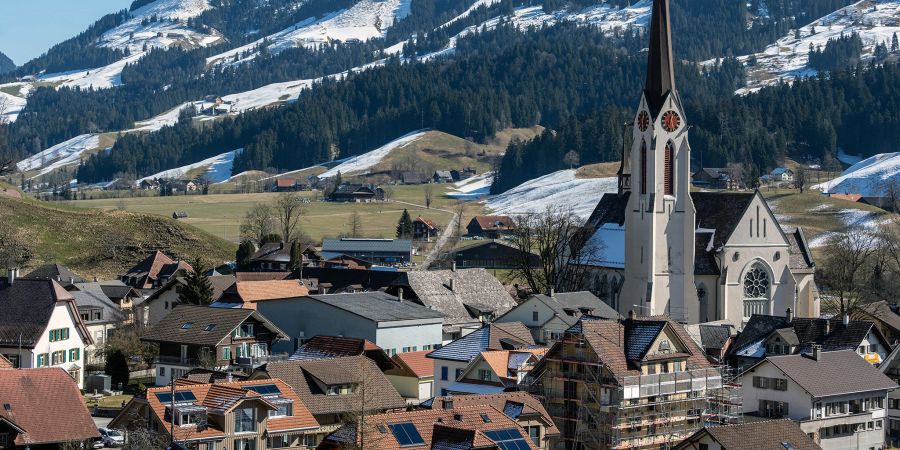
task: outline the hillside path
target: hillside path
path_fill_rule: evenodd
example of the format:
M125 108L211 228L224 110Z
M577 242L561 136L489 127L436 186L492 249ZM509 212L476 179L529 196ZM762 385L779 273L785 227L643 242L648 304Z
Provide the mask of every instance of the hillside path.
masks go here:
M446 245L447 241L452 235L457 223L460 219L458 213L454 212L450 221L436 241L425 261L416 268L416 270L427 270L441 252L442 248Z

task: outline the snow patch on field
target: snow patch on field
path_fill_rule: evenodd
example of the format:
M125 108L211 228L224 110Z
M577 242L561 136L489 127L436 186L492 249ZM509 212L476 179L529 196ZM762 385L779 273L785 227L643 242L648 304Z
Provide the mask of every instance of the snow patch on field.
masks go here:
M446 196L450 198L462 200L473 200L482 198L490 194L490 189L494 180L494 172L490 171L471 178L454 183L454 190L447 193Z
M859 194L865 197L881 197L886 195L885 191L889 183L896 183L900 186L900 152L880 154L870 157L855 164L843 172L841 176L829 181L813 186L813 189L820 190L824 193L853 194Z
M180 179L185 177L191 172L195 172L200 169L204 169L204 175L207 180L211 182L216 183L228 180L231 176L235 156L240 153L243 149L238 149L211 157L195 163L172 169L166 170L144 178L137 180L136 184L140 184L140 181L156 179Z
M882 214L876 212L864 211L856 209L843 209L836 212L845 226L850 229L873 231L878 230L885 221ZM816 248L826 246L829 240L840 232L830 231L819 235L809 241L810 247Z
M18 170L23 172L39 170L38 176L46 174L62 167L79 163L83 154L87 151L93 150L98 148L100 144L100 140L99 135L93 134L84 134L76 137L49 148L17 163Z
M827 15L799 29L799 39L793 31L769 46L761 53L739 57L740 61L748 63L751 58L756 59L756 64L748 69L748 85L738 90L739 94L753 92L765 86L776 84L781 81L789 82L795 79L816 75L816 70L808 67L810 45L823 48L830 39L836 39L843 35L858 33L864 44L863 61L872 59L875 45L884 42L890 47L891 38L895 32L900 32L900 0L881 0L876 3L871 0L864 0Z
M520 185L486 201L486 207L495 213L509 215L544 212L548 207L563 207L570 209L572 213L586 220L594 210L602 194L616 192L618 188L617 180L613 177L601 178L576 178L576 170L569 170L558 171L526 182Z
M188 48L205 47L218 42L224 38L213 30L209 34L187 27L187 20L195 17L212 8L208 0L159 0L130 12L131 18L124 23L106 32L100 38L97 44L103 47L139 52L146 48L168 48L175 45L180 45ZM144 25L141 21L148 20L154 16L158 20Z
M19 89L19 95L13 95L0 91L0 114L0 119L4 118L9 122L13 122L17 119L19 114L25 107L27 103L27 94L31 87L29 84L23 83L0 84L0 88L15 89Z
M344 162L334 167L322 174L318 175L319 180L334 177L340 172L343 174L356 173L362 172L378 164L394 150L402 148L423 137L427 131L417 131L403 136L383 146L369 152L348 159Z

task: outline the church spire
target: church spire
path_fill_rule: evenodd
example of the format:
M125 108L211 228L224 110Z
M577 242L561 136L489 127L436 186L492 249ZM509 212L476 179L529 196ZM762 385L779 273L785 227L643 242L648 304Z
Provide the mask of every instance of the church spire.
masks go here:
M658 114L667 95L675 90L672 44L670 21L669 0L653 0L649 50L647 74L645 89L645 95L653 116Z

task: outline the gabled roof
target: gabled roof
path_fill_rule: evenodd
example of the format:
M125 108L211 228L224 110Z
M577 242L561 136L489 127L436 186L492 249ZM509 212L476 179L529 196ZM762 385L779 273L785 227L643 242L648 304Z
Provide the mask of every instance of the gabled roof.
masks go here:
M480 229L484 231L507 231L515 228L515 223L513 219L508 216L494 215L488 215L486 216L476 216L471 219L470 224L477 224Z
M725 245L748 207L757 193L723 192L691 192L691 196L696 212L697 228L715 230L713 248L716 249Z
M213 275L207 277L213 289L212 300L216 301L223 295L228 288L235 284L235 277L232 275ZM160 296L176 286L183 286L187 284L185 277L171 277L165 284L154 291L145 299L141 303L146 305L158 299Z
M273 242L264 244L251 256L250 261L257 262L257 261L276 262L289 262L291 250L290 245L287 245L283 242Z
M421 223L425 225L430 229L434 230L437 228L434 222L430 219L424 218L420 216L417 217L417 218L413 220L414 223L417 222Z
M62 265L54 263L41 266L35 269L22 278L37 279L55 280L66 289L70 289L74 283L83 283L87 281L84 278Z
M820 344L823 350L828 351L854 349L863 341L870 332L875 333L887 349L891 347L871 321L851 320L846 326L841 319L795 318L789 323L785 317L754 314L738 336L729 353L735 354L748 347L766 339L774 332L790 328L795 336L801 350L807 350L811 344Z
M701 339L701 344L704 349L723 349L731 335L730 326L712 325L699 324L699 328Z
M821 450L820 446L815 443L795 422L789 419L781 420L764 420L739 424L715 426L708 426L699 430L675 447L675 450L693 450L695 444L706 434L720 445L723 450L784 450L788 449L801 450Z
M224 291L222 296L221 301L239 301L246 304L264 301L305 297L309 295L309 289L298 280L267 280L265 281L248 281L236 282Z
M16 446L21 448L48 443L56 443L89 439L99 436L97 429L84 402L78 387L70 375L60 367L30 369L10 369L0 370L0 404L10 404L9 410L0 406L0 419L9 420L25 431L14 439Z
M398 368L397 363L389 357L385 351L375 344L365 339L346 337L316 335L302 345L291 355L290 360L308 360L329 359L350 356L364 355L376 363L383 372Z
M371 239L349 238L342 238L340 239L323 239L322 252L334 252L338 253L357 252L400 252L407 253L411 251L413 241L401 239Z
M623 317L620 314L602 300L586 290L581 292L561 293L554 293L552 297L544 294L537 294L530 296L546 305L552 310L565 322L570 325L574 324L578 320L568 312L573 311L581 315L583 309L585 314L606 319L618 319Z
M367 400L372 410L384 410L404 408L406 404L404 400L376 365L363 355L320 360L302 360L271 362L253 374L250 378L259 380L266 377L279 378L291 385L309 409L314 415L343 413L358 410L361 392L339 395L328 395L321 389L319 382L326 385L357 384L364 380L368 383L367 389L379 394Z
M812 396L818 398L846 394L896 389L897 385L894 381L887 377L871 364L867 362L854 351L848 350L821 352L818 361L807 354L776 356L770 356L746 370L744 374L752 373L755 368L763 364L771 364L775 366Z
M329 294L312 295L308 298L376 322L385 322L428 319L443 319L443 314L413 302L400 299L383 292L361 292L357 293Z
M547 347L535 347L526 349L512 350L490 350L482 352L472 360L464 371L464 374L468 373L475 368L480 359L486 363L504 386L511 381L513 385L518 384L518 378L510 371L517 370L530 361L529 369L547 353Z
M125 316L117 304L104 295L102 291L84 290L79 290L70 292L78 309L95 308L100 308L102 311L101 319L96 321L88 319L85 324L116 322L124 320Z
M275 409L271 402L276 398L292 401L292 416L270 417L267 421L267 431L274 432L315 429L320 426L296 391L287 383L279 379L265 379L210 383L177 383L176 393L190 392L196 399L186 403L192 407L202 407L211 412L218 412L231 410L245 400L253 400L262 402L270 409ZM192 440L225 436L225 431L216 426L217 421L208 421L208 426L201 428L194 426L179 426L175 428L177 439ZM164 423L168 423L166 409L171 403L161 401L171 394L171 387L161 387L147 389L145 399L156 418ZM253 386L274 385L279 393L261 394L255 391ZM125 415L129 408L125 408L119 416ZM179 402L175 403L178 409Z
M429 358L452 360L468 362L485 350L497 350L534 347L535 343L532 335L528 328L520 322L513 322L509 323L492 323L462 337L428 354Z
M444 314L445 329L449 325L471 324L481 322L480 313L492 313L496 318L517 306L516 302L499 281L484 268L402 272L388 291L397 295L400 287L404 288L404 298L411 298L428 307Z
M896 332L900 332L900 314L884 301L862 304L860 307L862 314L869 316L880 321L892 329Z
M289 336L257 311L249 309L235 308L219 308L207 306L179 305L143 335L142 340L152 342L171 342L175 343L214 346L229 336L233 330L252 317L259 321L275 335L275 339L285 339ZM207 331L210 325L214 325L211 330Z
M625 220L625 211L630 194L630 190L620 195L612 193L604 193L591 215L586 223L598 230L603 224L615 224L620 226L624 226Z
M74 323L86 345L92 344L93 342L78 314L73 296L54 280L38 279L24 279L20 278L14 280L13 285L9 285L5 279L0 279L0 328L0 345L11 347L16 347L20 345L25 348L32 348L39 340L48 326L50 318L56 305L61 302L66 303L70 309Z
M282 188L291 188L297 185L297 180L292 178L278 178L277 177L276 182L277 187Z
M13 364L6 358L1 354L0 355L0 369L4 369L13 368Z
M423 351L398 353L391 358L406 372L418 378L426 378L434 376L434 362L427 357L430 350Z
M137 284L135 287L142 288L152 287L153 281L158 280L161 278L174 276L180 271L193 271L193 268L185 262L181 261L176 261L166 255L161 251L158 250L152 254L122 275L126 279L135 279Z
M235 282L256 281L279 280L287 279L291 274L291 272L284 271L286 272L235 272Z
M444 409L444 400L452 400L452 409L476 406L490 406L503 412L513 420L517 420L521 416L529 417L538 416L548 425L547 434L552 435L559 434L559 430L539 398L526 392L516 391L493 394L478 394L438 397L433 398L428 407L432 409ZM512 404L520 404L521 408L509 408ZM517 414L510 415L514 410Z

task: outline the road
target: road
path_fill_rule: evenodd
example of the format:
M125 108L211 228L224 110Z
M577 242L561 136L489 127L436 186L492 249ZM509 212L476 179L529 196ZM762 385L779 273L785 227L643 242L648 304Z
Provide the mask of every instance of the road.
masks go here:
M442 249L446 244L448 239L452 236L460 219L459 214L454 212L451 219L436 241L431 251L422 264L418 265L417 270L427 270L429 267L440 254Z

